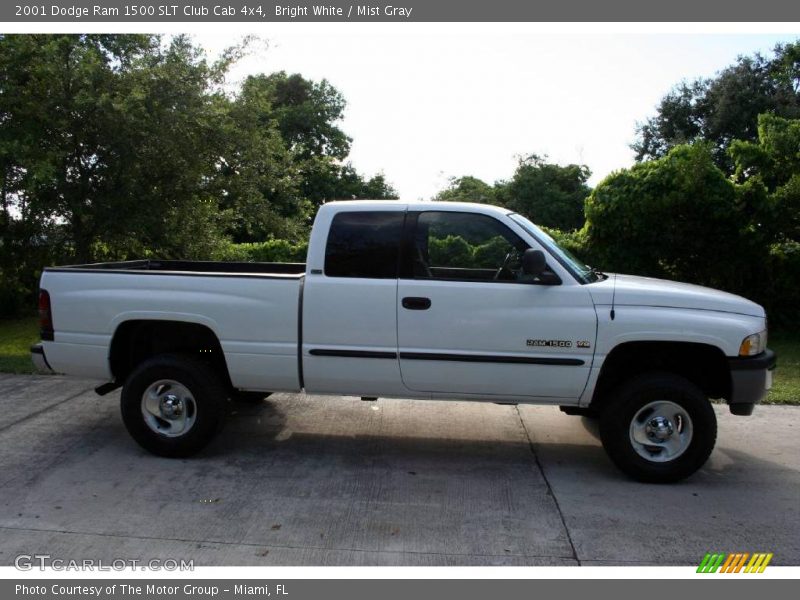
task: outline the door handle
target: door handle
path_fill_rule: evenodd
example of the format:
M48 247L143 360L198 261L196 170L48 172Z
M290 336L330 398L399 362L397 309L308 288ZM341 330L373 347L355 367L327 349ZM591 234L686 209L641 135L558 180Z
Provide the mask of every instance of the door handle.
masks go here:
M431 306L431 299L424 297L406 297L402 299L402 306L407 309L412 310L428 310Z

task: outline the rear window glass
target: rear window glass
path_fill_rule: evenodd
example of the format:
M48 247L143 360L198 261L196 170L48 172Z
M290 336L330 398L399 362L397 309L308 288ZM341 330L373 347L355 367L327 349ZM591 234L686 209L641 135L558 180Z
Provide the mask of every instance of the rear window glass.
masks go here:
M384 279L397 277L399 250L405 215L405 212L343 212L336 215L332 222L327 241L325 263L325 275L332 277L374 278Z

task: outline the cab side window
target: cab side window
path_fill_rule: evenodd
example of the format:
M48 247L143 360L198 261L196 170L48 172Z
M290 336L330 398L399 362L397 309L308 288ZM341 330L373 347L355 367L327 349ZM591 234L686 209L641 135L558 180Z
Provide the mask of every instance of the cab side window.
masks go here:
M425 279L445 279L487 281L518 281L521 277L521 258L528 245L506 226L490 216L473 213L464 213L444 211L431 211L418 214L414 239L410 249L413 277Z
M406 213L398 211L365 211L363 212L340 212L334 217L328 235L325 259L325 274L330 277L339 277L389 279L397 277L400 242Z

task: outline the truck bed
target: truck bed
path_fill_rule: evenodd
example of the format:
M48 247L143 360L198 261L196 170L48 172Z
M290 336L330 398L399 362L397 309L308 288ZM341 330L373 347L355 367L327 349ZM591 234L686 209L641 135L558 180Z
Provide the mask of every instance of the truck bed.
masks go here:
M97 263L51 267L44 270L52 272L94 272L98 271L120 273L129 273L143 274L143 272L157 274L223 274L242 276L250 275L257 276L301 276L305 271L305 263L277 263L253 262L166 260L147 259L129 261Z
M42 276L41 287L51 298L55 339L43 342L47 358L54 370L102 380L111 378L109 367L112 339L122 323L175 321L205 327L218 339L227 361L231 381L238 389L299 390L298 350L300 297L305 265L300 263L215 262L208 261L139 260L46 268Z

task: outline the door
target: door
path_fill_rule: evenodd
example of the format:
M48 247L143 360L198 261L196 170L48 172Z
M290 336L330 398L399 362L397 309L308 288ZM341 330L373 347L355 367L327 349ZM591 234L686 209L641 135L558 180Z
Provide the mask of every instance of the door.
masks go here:
M396 395L405 391L401 381L397 356L397 282L399 249L405 215L403 209L343 210L334 214L331 223L315 223L315 227L329 227L324 257L320 256L318 264L309 263L302 298L302 373L305 389L310 392L373 396Z
M523 274L521 270L521 255L530 245L495 217L481 214L444 211L408 213L403 262L398 288L398 339L401 374L405 386L416 392L503 397L525 397L579 398L589 375L596 332L596 314L588 291L576 281L563 281L559 284L544 284Z

